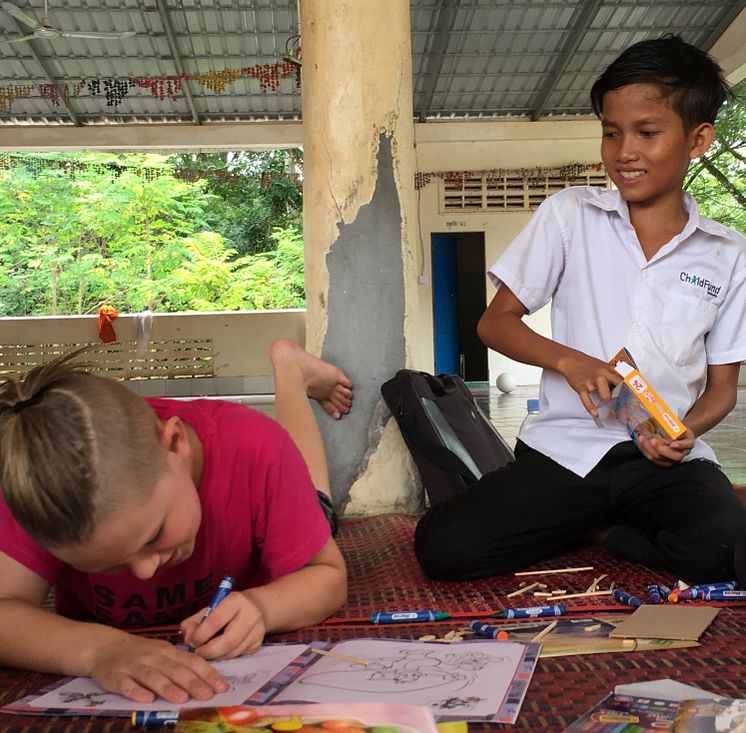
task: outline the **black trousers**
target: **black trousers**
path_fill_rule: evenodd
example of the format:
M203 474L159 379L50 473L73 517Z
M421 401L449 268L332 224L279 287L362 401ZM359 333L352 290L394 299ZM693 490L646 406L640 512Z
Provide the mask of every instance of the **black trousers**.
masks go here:
M433 579L466 580L517 571L582 541L589 531L607 525L619 525L609 534L605 545L612 554L692 582L710 582L734 579L734 545L739 535L746 532L746 511L723 472L710 461L695 460L662 469L645 458L631 441L615 445L585 478L580 477L518 440L515 461L487 475L455 497L433 506L418 523L415 534L415 552L424 571Z

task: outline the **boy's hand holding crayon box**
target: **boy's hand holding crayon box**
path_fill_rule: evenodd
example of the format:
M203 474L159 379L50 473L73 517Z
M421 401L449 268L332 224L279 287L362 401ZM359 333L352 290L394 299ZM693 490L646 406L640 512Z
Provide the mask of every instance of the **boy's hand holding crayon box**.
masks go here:
M625 425L634 442L639 446L639 435L649 438L657 438L668 442L680 437L687 431L686 427L638 371L635 363L627 349L622 348L609 362L625 380L613 389L609 405L616 418Z

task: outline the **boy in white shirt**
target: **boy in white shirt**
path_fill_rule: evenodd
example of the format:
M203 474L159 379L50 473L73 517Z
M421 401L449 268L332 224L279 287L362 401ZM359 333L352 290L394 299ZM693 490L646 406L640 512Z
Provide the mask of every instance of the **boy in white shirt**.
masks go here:
M421 565L431 577L460 580L514 571L561 551L591 533L616 555L695 582L732 580L739 536L746 535L746 513L709 447L698 437L721 421L735 406L740 363L746 356L746 240L739 234L699 215L694 199L682 189L690 160L702 156L713 142L715 116L730 93L717 64L705 53L671 35L632 45L607 68L591 89L592 106L602 122L601 156L616 191L601 191L588 187L573 187L548 198L489 273L498 290L477 327L484 344L518 361L542 367L539 412L519 434L515 462L487 476L461 494L432 508L418 524L414 546ZM675 442L641 438L639 449L602 405L621 378L607 360L627 346L641 371L688 428ZM538 335L522 319L551 300L552 340Z

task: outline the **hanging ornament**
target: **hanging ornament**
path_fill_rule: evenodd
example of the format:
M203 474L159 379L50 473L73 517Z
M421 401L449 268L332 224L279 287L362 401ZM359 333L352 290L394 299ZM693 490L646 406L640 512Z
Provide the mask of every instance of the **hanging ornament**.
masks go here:
M185 74L178 75L149 77L137 77L132 80L134 85L142 88L149 89L152 96L160 101L164 101L165 97L169 97L172 101L176 101L178 96L182 89L182 84L185 79L190 78Z
M11 105L14 101L28 97L31 93L33 89L33 85L9 85L11 86L0 87L0 112L5 112L10 110Z
M214 92L219 94L224 92L227 85L242 77L242 69L230 69L226 68L220 71L215 71L203 73L195 75L189 75L189 79L196 81Z

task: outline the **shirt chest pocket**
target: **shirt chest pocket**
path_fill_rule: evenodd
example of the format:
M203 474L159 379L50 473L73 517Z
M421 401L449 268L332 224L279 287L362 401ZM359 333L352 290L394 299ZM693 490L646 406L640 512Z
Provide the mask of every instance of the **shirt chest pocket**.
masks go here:
M717 305L704 298L668 292L661 288L645 288L640 294L638 301L640 318L638 322L643 323L643 334L670 363L681 366L692 365L706 361L704 339L712 328L718 312Z

